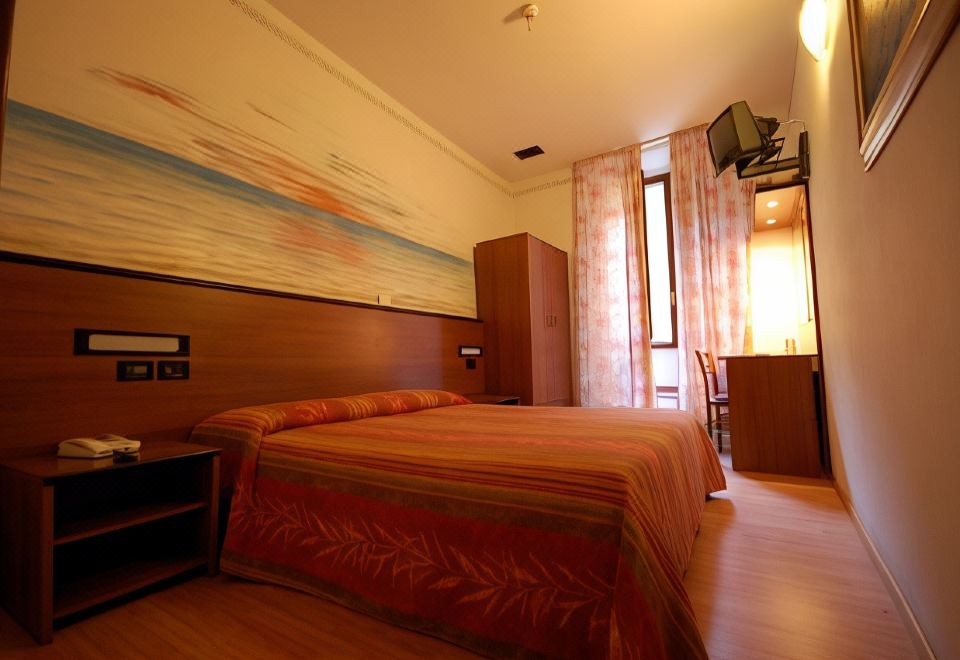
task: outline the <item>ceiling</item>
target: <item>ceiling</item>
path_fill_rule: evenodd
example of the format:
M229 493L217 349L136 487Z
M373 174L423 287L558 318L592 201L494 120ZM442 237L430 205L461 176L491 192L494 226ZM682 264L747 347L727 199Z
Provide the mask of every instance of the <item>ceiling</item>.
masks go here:
M754 231L765 231L790 227L799 212L799 205L801 201L801 193L804 189L802 183L794 186L765 191L756 193L755 200L755 218ZM775 219L775 223L768 224L768 219ZM775 206L771 208L767 204L775 202Z
M714 119L729 103L746 99L755 113L785 118L789 105L798 39L797 28L801 0L669 0L607 0L601 3L578 0L544 0L529 32L521 13L525 3L508 0L411 0L403 3L368 0L270 0L274 6L421 119L508 181L518 181L569 166L573 161ZM537 144L547 153L519 162L511 152Z

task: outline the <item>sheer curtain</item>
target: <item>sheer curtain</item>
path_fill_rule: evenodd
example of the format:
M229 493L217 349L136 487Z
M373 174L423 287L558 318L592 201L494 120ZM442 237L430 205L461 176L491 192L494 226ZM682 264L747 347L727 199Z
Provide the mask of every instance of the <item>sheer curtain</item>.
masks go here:
M749 303L749 245L753 227L755 186L752 180L739 180L733 167L716 178L710 154L705 125L670 134L671 186L678 273L679 394L681 407L695 414L702 420L706 419L704 385L694 351L700 349L718 355L748 353L752 346Z
M576 221L574 253L575 303L577 335L578 403L584 406L623 406L652 407L656 401L649 332L643 216L644 200L639 145L634 145L573 164Z

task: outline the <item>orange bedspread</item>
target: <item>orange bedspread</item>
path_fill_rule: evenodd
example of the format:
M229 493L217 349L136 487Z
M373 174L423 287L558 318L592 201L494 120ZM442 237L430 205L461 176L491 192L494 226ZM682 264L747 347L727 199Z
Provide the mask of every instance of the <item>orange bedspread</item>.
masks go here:
M212 418L195 428L192 441L223 446L227 480L237 479L221 565L227 573L288 585L319 594L404 627L420 630L495 657L706 658L682 580L707 494L725 488L724 477L707 435L691 415L665 410L549 408L473 405L451 393L406 391L238 409Z

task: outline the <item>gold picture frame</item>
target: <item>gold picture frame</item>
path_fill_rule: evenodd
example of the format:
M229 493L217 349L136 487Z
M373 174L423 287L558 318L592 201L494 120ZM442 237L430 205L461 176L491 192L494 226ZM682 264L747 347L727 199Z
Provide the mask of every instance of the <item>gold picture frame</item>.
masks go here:
M960 15L960 0L847 0L852 49L856 103L860 136L860 151L865 163L865 170L869 170L879 156L955 26Z

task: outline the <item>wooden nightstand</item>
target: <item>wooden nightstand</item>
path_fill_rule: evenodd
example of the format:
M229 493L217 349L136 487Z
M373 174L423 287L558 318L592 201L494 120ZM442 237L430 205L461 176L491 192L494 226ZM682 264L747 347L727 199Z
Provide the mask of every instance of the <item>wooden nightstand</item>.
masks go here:
M157 441L143 443L138 462L113 463L113 459L61 459L49 455L0 461L0 534L4 540L0 549L0 587L4 607L42 644L51 643L54 621L188 571L205 567L209 576L217 573L217 512L219 488L219 449L186 443Z
M462 395L473 403L478 404L515 405L519 405L519 396L513 395L478 393L471 393Z

